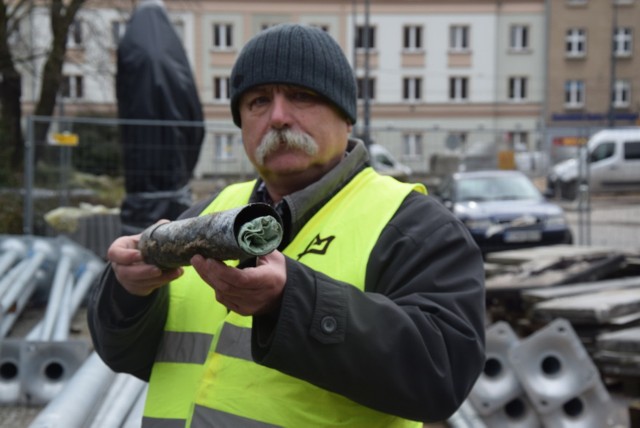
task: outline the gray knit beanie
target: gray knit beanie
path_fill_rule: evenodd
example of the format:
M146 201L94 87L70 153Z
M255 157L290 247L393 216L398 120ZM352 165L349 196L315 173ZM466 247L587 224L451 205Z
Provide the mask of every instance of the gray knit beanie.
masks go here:
M313 90L333 103L352 123L356 123L356 89L354 72L338 43L325 31L310 26L294 24L281 24L260 32L247 43L239 54L231 74L231 110L235 124L240 127L241 123L238 104L242 94L250 88L264 84L293 84Z

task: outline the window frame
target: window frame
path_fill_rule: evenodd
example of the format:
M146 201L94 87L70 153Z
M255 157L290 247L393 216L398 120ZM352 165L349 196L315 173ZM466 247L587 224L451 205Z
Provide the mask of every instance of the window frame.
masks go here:
M212 137L213 143L213 151L214 159L220 161L225 161L234 160L236 157L234 149L235 139L235 134L222 132L220 133L213 133Z
M226 22L212 22L212 48L215 50L229 50L233 49L233 24Z
M464 102L469 100L469 76L449 76L449 101L458 102Z
M585 104L585 100L586 96L585 91L585 84L583 80L579 79L573 79L565 81L564 89L564 104L565 108L573 109L578 108L583 108Z
M526 24L511 24L509 32L509 48L511 52L525 52L530 50L530 26Z
M420 76L407 76L403 77L402 84L402 92L403 96L402 100L406 102L416 102L422 100L423 88L423 78Z
M612 90L612 97L611 101L613 106L616 108L626 108L630 107L631 103L631 90L632 86L630 81L621 79L615 81Z
M412 24L408 24L403 26L403 51L419 51L423 49L424 44L423 40L424 36L424 29L422 25Z
M467 52L470 50L471 36L471 30L469 24L452 24L449 28L449 51L454 52Z
M529 81L528 77L524 76L510 76L508 79L508 90L507 94L510 102L520 102L528 100L528 85Z
M365 26L364 24L360 25L357 25L355 31L354 46L356 50L362 50L367 49L367 46L364 46ZM368 40L369 44L368 49L372 50L376 48L376 27L372 25L369 25L369 38Z
M364 100L364 89L365 77L358 77L356 82L357 88L357 100ZM369 84L368 90L369 90L368 96L370 100L374 100L376 93L376 78L371 76L368 78Z
M402 136L402 141L403 147L404 157L409 158L422 158L424 151L423 134L418 132L405 132Z
M70 100L78 100L84 98L84 79L82 75L78 74L63 74L60 86L60 95L63 99Z
M217 76L213 76L213 80L212 97L215 102L228 102L230 99L230 76L215 75Z
M633 51L633 28L629 27L616 27L614 30L612 43L613 45L613 50L615 57L619 58L621 57L625 58L631 56ZM622 32L627 34L618 34Z
M126 31L127 27L127 22L123 20L111 20L111 36L113 47L117 47L122 39Z
M68 49L76 49L83 48L84 44L84 25L82 19L75 19L69 27L67 34L67 43L66 45Z
M582 58L586 56L587 48L587 31L583 28L570 28L566 30L565 39L565 56L569 58Z

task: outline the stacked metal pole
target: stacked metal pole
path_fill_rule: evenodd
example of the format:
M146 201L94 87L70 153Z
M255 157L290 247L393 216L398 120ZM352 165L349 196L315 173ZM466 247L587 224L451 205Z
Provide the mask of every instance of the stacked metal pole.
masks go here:
M84 427L107 428L139 428L141 424L144 401L145 401L147 384L131 375L113 372L100 358L94 351L59 394L46 405L28 428Z
M55 239L35 237L0 239L0 271L0 276L0 396L0 404L45 404L58 394L89 354L91 344L86 340L70 340L71 320L81 305L90 287L104 267L104 262L94 254L70 240L62 236ZM8 336L16 321L34 294L41 286L45 286L48 298L43 319L24 336L16 335Z

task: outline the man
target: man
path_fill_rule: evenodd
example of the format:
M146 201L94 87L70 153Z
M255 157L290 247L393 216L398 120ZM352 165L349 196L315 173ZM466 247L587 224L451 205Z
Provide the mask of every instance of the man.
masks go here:
M256 181L231 185L210 200L188 209L183 218L224 210L257 201L271 203L283 218L284 236L278 251L238 265L193 256L191 266L165 271L144 263L136 246L140 236L120 237L108 250L110 264L92 298L88 319L97 351L111 368L150 380L143 426L187 426L264 427L421 427L420 421L443 421L462 404L484 365L484 272L480 252L463 225L433 199L424 195L424 186L401 183L378 174L368 165L367 149L361 141L349 139L356 116L356 94L354 74L338 44L327 33L308 26L282 25L261 32L242 49L231 75L231 110L234 121L241 129L246 153L260 176Z

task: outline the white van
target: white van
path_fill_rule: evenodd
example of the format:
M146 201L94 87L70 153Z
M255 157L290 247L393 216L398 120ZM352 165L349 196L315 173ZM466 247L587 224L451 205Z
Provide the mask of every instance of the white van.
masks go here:
M566 199L574 199L577 194L578 184L587 182L588 176L589 191L594 193L611 192L640 191L640 127L632 128L606 129L592 135L582 153L581 162L577 159L569 159L555 165L547 177L548 194L557 194Z

